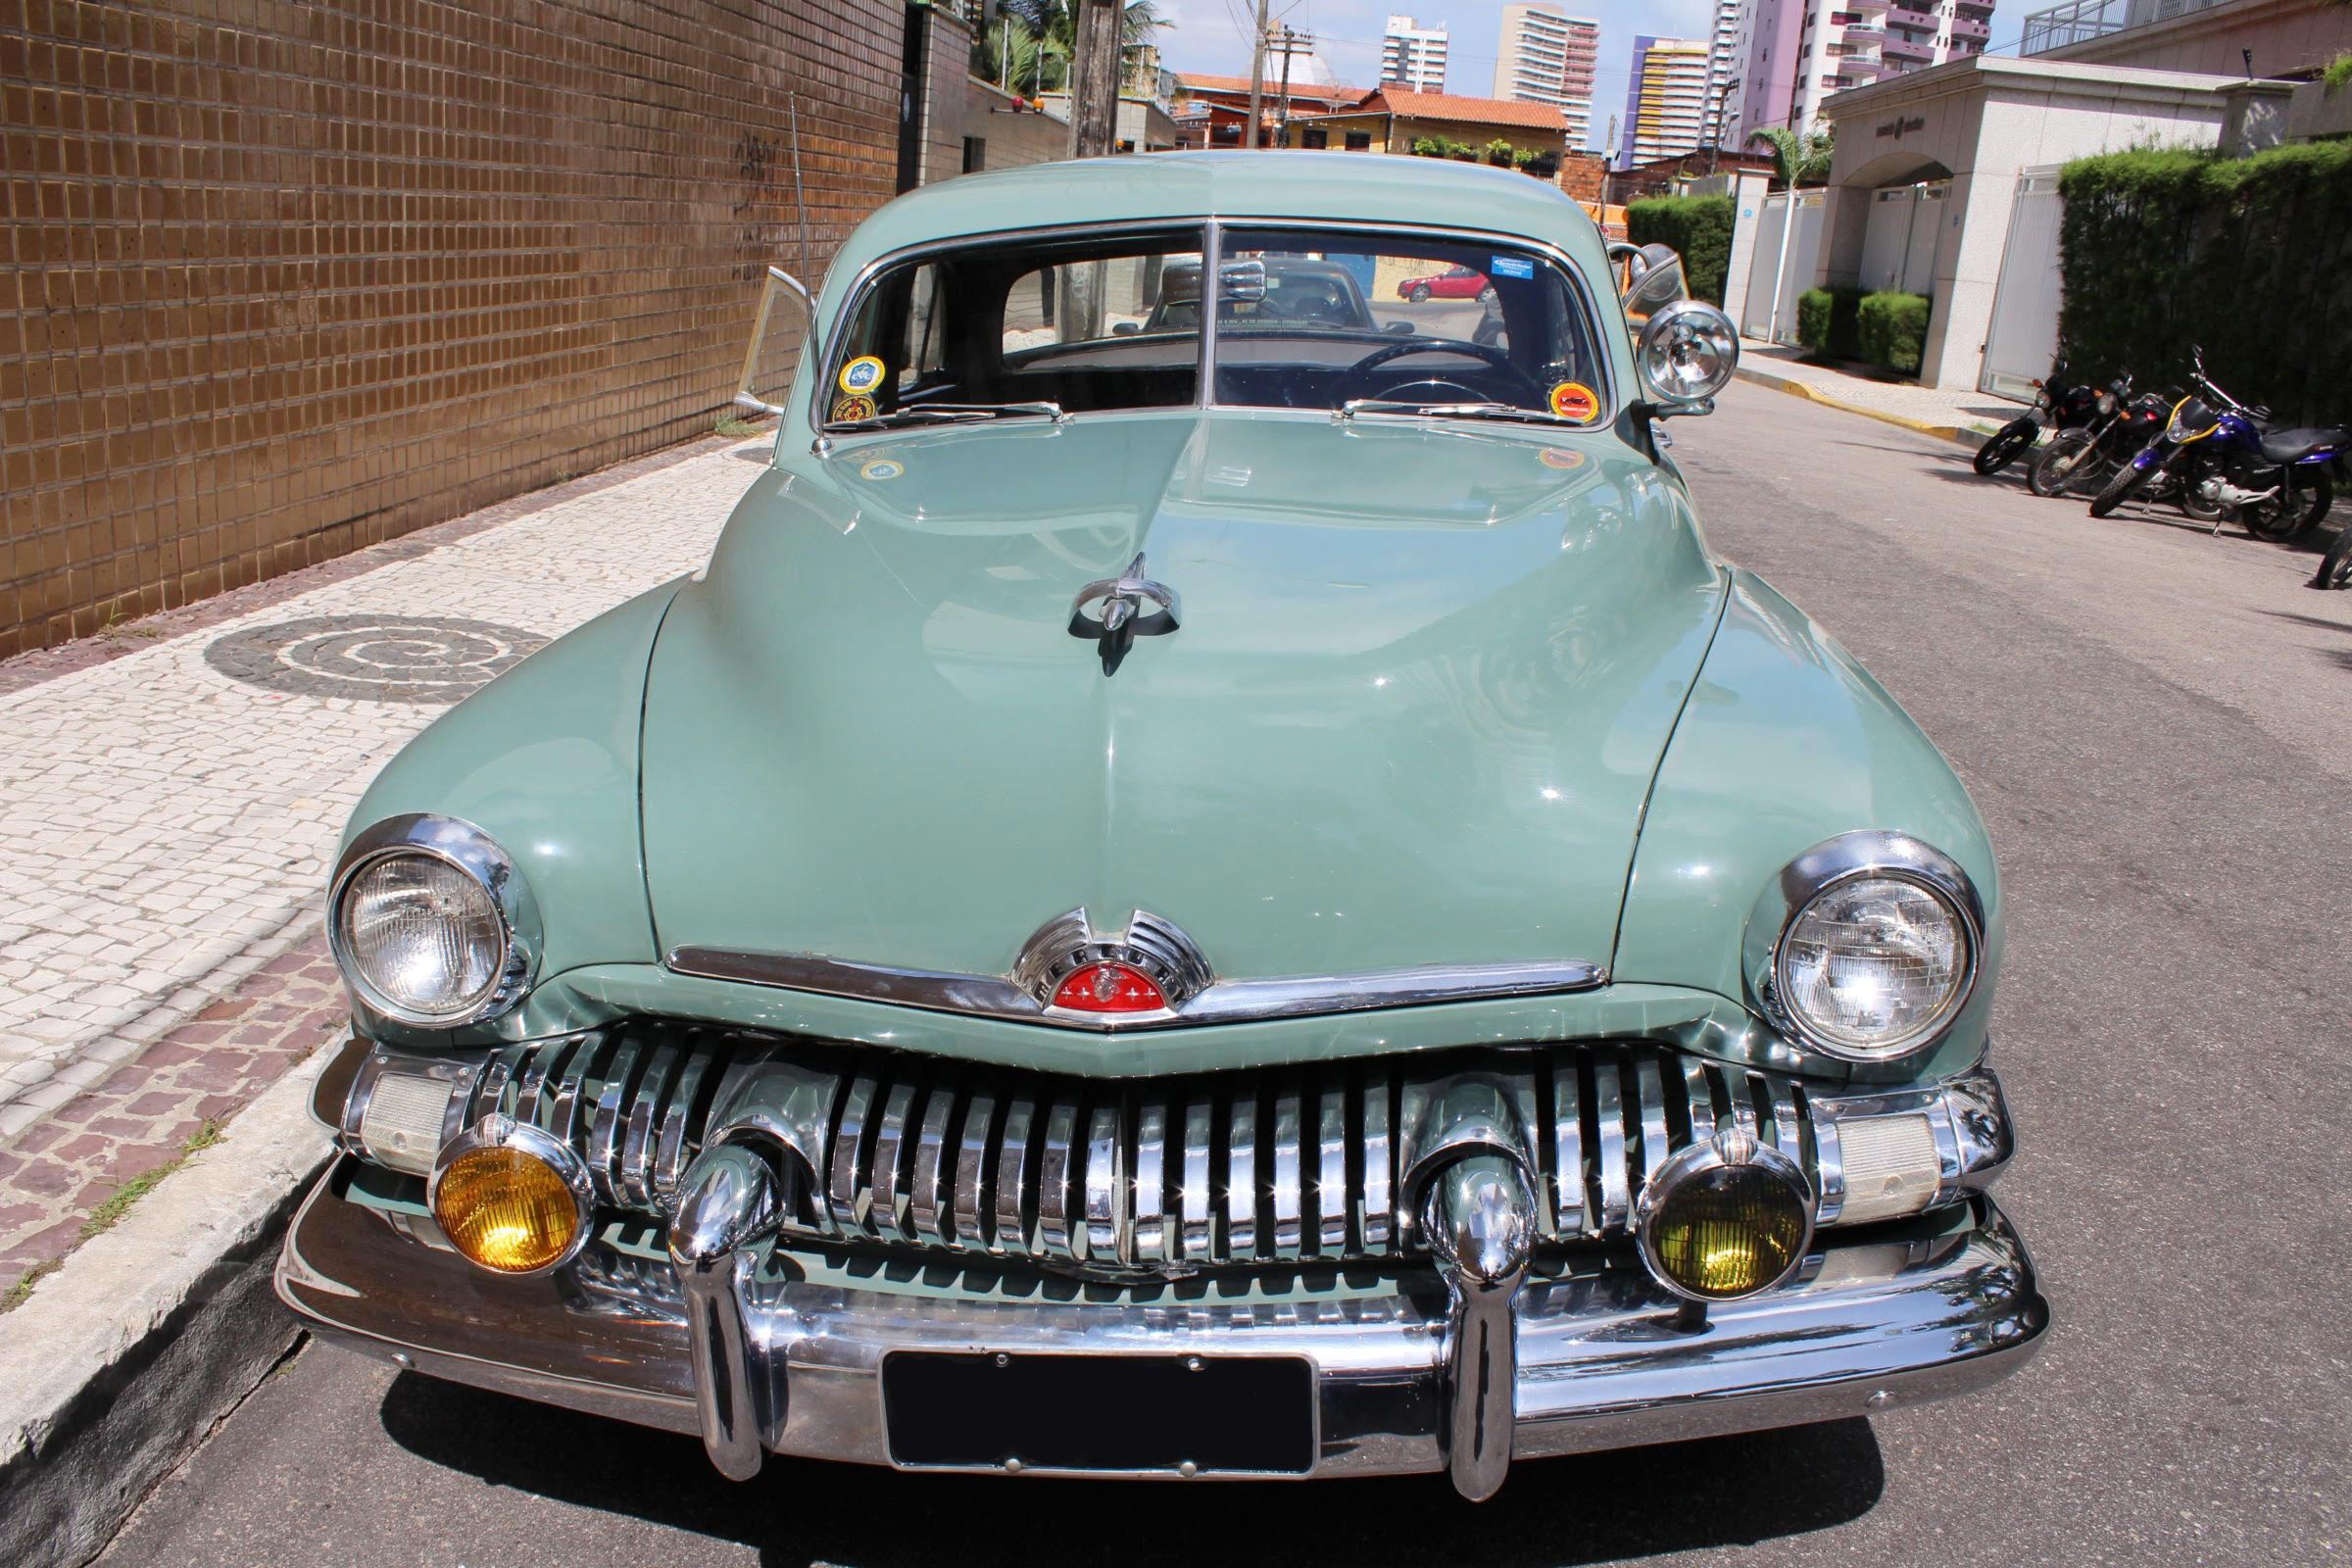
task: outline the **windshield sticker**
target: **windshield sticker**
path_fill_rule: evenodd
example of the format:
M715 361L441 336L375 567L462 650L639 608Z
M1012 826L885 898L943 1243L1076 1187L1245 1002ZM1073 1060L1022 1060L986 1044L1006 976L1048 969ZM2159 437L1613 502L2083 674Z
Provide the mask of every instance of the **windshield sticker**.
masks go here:
M880 459L867 462L858 469L860 477L870 481L885 481L897 478L905 472L904 465L892 460Z
M1570 381L1553 385L1548 396L1549 409L1555 416L1582 424L1592 422L1599 415L1597 394L1582 383Z
M843 395L835 399L831 407L829 418L833 422L861 421L877 417L877 406L871 397L860 395Z
M1586 463L1586 455L1573 449L1557 448L1544 448L1539 450L1539 459L1545 466L1560 470L1575 470Z
M843 393L858 396L870 394L880 386L886 373L884 362L877 356L862 356L847 362L838 374L838 386Z
M1533 260L1498 255L1491 258L1489 276L1532 279L1535 275Z

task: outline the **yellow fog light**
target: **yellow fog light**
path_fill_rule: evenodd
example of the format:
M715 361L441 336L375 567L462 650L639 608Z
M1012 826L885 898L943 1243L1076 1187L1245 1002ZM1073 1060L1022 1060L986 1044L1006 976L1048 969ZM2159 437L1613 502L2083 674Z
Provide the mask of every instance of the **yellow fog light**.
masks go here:
M1786 1282L1801 1264L1813 1233L1814 1198L1802 1171L1786 1155L1737 1131L1687 1148L1669 1158L1645 1185L1634 1216L1645 1265L1658 1282L1677 1295L1702 1302L1733 1300L1766 1292Z
M475 1264L505 1275L529 1275L552 1269L575 1254L588 1236L592 1196L585 1166L570 1149L538 1128L491 1115L442 1150L428 1187L428 1201L437 1224L458 1250Z

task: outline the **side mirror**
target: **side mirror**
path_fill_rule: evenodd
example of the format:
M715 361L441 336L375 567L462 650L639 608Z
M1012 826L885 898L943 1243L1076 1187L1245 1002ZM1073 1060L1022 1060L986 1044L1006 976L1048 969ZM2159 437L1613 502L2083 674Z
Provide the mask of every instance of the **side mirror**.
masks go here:
M787 294L800 306L807 327L813 328L813 303L808 288L791 274L771 266L767 270L733 404L752 413L784 416L785 410L759 397L752 391L760 353L764 341L771 313L779 294Z
M1386 334L1397 336L1411 336L1417 330L1412 322L1399 320L1388 323L1383 329Z
M1123 321L1112 324L1111 330L1113 335L1122 336L1139 334L1142 330L1141 322Z
M1661 416L1711 413L1713 397L1732 379L1739 360L1739 337L1728 316L1718 306L1684 298L1665 305L1649 317L1638 339L1635 356L1639 372Z

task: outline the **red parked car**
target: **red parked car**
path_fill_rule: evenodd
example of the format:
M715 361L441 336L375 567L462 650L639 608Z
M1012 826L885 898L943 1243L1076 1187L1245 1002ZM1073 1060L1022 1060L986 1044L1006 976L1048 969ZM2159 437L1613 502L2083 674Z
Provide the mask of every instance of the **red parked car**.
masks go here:
M1487 275L1465 265L1456 265L1442 273L1404 279L1397 284L1397 297L1417 303L1433 298L1487 298L1492 288Z

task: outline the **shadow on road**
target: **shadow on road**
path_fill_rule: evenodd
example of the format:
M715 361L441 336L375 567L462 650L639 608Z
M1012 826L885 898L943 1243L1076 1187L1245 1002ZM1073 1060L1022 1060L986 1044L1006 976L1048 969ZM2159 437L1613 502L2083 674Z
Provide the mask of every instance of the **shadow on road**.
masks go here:
M1886 1480L1877 1440L1864 1419L1517 1466L1495 1500L1468 1505L1438 1476L1286 1485L1214 1483L1178 1494L1167 1485L932 1476L771 1457L760 1478L739 1487L715 1474L697 1442L405 1373L393 1382L380 1408L385 1432L412 1454L488 1483L748 1545L771 1568L804 1568L815 1562L869 1568L955 1562L962 1568L1067 1563L1189 1564L1243 1547L1249 1557L1279 1542L1286 1557L1334 1559L1360 1568L1451 1561L1470 1540L1487 1568L1555 1568L1639 1555L1749 1544L1847 1523L1876 1506Z

